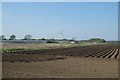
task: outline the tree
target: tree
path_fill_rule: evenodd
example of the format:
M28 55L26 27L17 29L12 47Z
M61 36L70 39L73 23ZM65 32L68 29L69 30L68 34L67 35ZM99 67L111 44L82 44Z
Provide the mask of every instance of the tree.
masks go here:
M9 40L13 40L17 37L15 35L11 35L9 39Z
M5 36L3 35L1 35L0 38L0 40L6 40Z
M47 40L45 38L41 38L41 40Z
M96 38L92 38L88 40L90 41L88 42L96 42L101 43L105 43L107 41L104 39Z
M33 37L30 35L25 35L24 39L27 40L29 40Z

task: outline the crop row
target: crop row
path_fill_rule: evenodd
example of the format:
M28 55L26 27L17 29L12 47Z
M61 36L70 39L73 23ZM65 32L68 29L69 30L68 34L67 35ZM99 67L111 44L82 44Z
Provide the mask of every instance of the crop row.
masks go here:
M104 50L100 52L95 53L93 54L87 55L84 57L89 57L102 58L111 58L118 59L119 51L120 49L118 48L111 48Z
M111 45L106 44L104 45L100 45L84 46L77 47L67 48L56 49L40 50L23 50L25 49L17 50L15 48L15 52L14 50L12 51L8 51L3 54L2 55L2 61L17 62L24 62L39 61L54 60L61 59L65 59L70 56L75 57L90 57L94 58L92 57L99 58L109 58L118 59L119 49L117 45Z

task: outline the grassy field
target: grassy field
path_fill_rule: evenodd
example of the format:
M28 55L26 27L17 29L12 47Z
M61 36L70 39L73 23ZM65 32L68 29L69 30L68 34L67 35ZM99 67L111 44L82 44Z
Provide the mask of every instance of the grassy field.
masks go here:
M3 43L2 46L4 48L10 49L11 48L19 48L32 49L44 49L57 48L65 48L70 47L83 46L90 45L88 44L78 44L64 43L32 43L28 44L20 43L21 44L17 43Z
M28 44L22 43L5 43L1 44L0 48L0 52L13 52L27 50L38 50L51 49L64 48L75 47L84 46L88 46L91 44L78 44L64 43L32 43Z

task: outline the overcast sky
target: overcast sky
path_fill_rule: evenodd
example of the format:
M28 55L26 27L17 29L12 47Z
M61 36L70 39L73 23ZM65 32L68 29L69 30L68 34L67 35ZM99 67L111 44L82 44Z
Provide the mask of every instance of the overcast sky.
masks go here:
M5 34L8 39L10 35L14 34L18 37L16 38L23 38L26 34L30 34L34 37L32 38L62 38L62 36L58 33L61 33L61 29L63 33L65 37L66 38L71 38L75 37L76 39L80 39L80 40L84 39L95 38L103 38L107 40L117 40L118 38L118 3L116 2L84 2L86 3L80 2L65 2L60 3L50 2L46 3L42 2L22 2L16 3L9 2L7 3L3 3L2 6L2 12L3 16L2 23L3 29L2 29L4 36Z

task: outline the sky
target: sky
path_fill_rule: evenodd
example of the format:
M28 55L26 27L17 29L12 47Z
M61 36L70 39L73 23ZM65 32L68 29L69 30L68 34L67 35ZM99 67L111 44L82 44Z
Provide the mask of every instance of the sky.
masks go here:
M63 37L60 33L62 32L64 35L64 39L65 38L69 39L74 38L77 40L81 40L93 38L102 38L108 40L117 40L118 38L118 3L116 2L9 2L5 3L6 2L2 3L2 34L6 36L6 38L9 38L10 35L15 34L18 39L23 38L27 34L31 34L33 38L63 38Z

